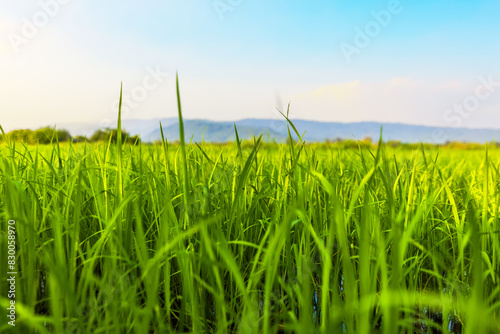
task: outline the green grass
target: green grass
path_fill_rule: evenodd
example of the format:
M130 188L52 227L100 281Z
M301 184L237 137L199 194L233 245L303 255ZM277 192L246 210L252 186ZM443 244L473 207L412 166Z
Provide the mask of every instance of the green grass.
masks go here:
M499 238L500 150L398 150L380 145L375 149L341 150L301 142L284 145L263 144L258 137L250 147L236 143L231 147L185 142L182 135L179 146L166 141L153 145L122 145L120 134L116 144L67 144L53 141L52 145L32 146L6 141L0 149L1 283L0 305L7 308L6 287L6 221L13 218L17 223L17 327L10 328L4 315L0 329L21 333L232 333L387 333L447 331L451 325L456 333L500 333L500 243Z

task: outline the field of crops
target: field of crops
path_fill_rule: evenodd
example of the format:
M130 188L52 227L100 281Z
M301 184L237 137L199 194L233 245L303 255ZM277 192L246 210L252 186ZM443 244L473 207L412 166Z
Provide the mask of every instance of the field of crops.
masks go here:
M255 142L230 147L205 144L181 144L122 145L118 135L118 143L84 144L54 143L37 147L6 141L0 149L0 213L2 220L0 267L5 278L7 240L6 221L15 219L17 228L17 322L14 332L33 333L350 333L491 333L500 333L500 243L499 239L500 151L492 148L472 151L450 150L405 150L376 145L374 149L339 150L291 141L283 145ZM1 309L7 308L6 281L1 279ZM2 320L0 332L8 328Z

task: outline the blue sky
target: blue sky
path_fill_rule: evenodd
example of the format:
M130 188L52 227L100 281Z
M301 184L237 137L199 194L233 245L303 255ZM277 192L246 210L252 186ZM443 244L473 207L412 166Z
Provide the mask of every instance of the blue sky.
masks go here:
M203 1L182 0L170 1L100 1L54 0L26 1L2 0L0 7L0 124L7 129L79 122L98 122L106 126L116 118L116 102L121 81L129 98L124 118L150 119L175 117L175 71L179 72L185 117L219 120L235 120L245 118L278 118L277 108L283 109L290 101L292 118L343 122L362 121L398 122L438 126L485 127L500 127L500 76L498 62L500 51L500 24L497 18L500 3L496 1L431 1L427 0L375 1L278 1L241 0ZM150 74L155 71L159 73L156 81ZM356 51L346 55L346 49Z

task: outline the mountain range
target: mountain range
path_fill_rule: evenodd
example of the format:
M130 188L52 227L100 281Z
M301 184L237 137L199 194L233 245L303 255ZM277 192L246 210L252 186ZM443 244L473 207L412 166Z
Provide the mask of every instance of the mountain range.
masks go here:
M325 122L302 120L291 120L306 142L322 142L326 140L347 139L362 139L370 136L373 140L378 140L382 126L384 141L400 141L404 143L413 143L420 142L440 144L450 141L471 142L483 143L487 142L500 141L500 129L479 129L438 127L392 123L366 122L349 123ZM250 139L255 135L263 134L263 140L268 141L284 142L288 136L287 120L263 119L245 119L233 122L226 121L196 120L184 120L184 125L186 141L201 142L226 142L235 140L234 123L236 125L240 139ZM122 128L132 135L140 134L142 141L151 142L161 139L160 122L167 140L174 141L179 139L178 118L166 118L159 120L122 120ZM103 127L103 125L90 123L69 123L56 126L67 130L73 135L84 135L89 136L96 130Z

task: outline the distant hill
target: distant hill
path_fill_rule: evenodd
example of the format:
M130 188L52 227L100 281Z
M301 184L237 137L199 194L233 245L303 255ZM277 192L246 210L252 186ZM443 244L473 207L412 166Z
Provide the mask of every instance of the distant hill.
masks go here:
M381 126L383 126L383 141L393 140L408 143L424 142L429 143L443 143L449 141L474 142L482 143L487 142L500 141L500 129L476 129L436 127L391 123L366 122L350 123L326 122L299 120L291 120L301 134L306 132L304 137L307 142L322 142L326 140L345 139L362 139L369 136L374 140L378 140ZM234 125L235 122L241 139L250 139L255 135L263 134L264 140L269 141L274 140L278 142L286 141L287 136L287 122L283 120L259 119L245 119L234 122L224 122L204 120L184 120L186 141L192 140L198 142L202 140L209 142L223 142L235 140ZM159 124L161 120L164 133L169 141L174 141L179 139L178 119L174 118L169 118L158 120L124 120L121 126L132 135L140 134L143 141L151 142L161 139ZM73 135L90 133L101 127L99 124L61 124L57 127L69 130Z

